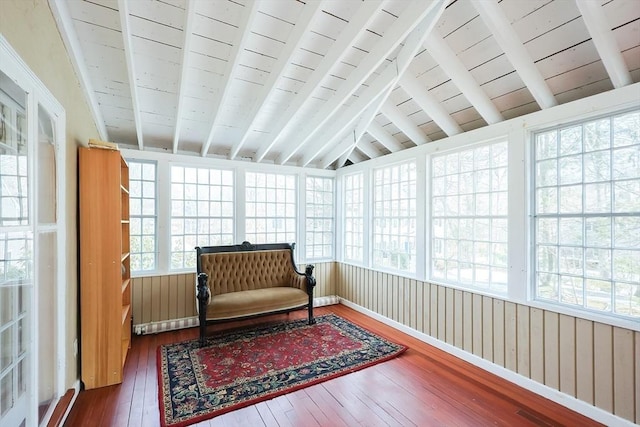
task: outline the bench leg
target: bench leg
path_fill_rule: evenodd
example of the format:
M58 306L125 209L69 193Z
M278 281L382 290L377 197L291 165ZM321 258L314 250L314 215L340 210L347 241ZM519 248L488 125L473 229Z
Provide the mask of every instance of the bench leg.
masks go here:
M200 306L199 321L199 341L200 347L203 347L205 343L206 333L206 306L204 307Z
M308 324L311 325L315 324L316 322L316 321L313 314L313 303L311 302L308 307Z

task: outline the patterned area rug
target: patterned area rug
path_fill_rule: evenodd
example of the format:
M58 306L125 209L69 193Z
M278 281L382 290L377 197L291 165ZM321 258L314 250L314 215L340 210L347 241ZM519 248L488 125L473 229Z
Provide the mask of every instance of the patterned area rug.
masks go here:
M406 347L388 341L338 316L332 314L318 317L315 325L308 325L306 320L260 326L231 331L208 339L206 346L200 348L197 340L159 346L158 351L159 400L161 424L165 426L184 426L321 382L391 359L405 351Z

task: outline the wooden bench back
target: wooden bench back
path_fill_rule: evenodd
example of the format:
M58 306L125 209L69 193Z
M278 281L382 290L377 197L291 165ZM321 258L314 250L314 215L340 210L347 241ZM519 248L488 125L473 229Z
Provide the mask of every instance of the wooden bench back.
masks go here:
M239 245L200 247L196 248L198 257L197 264L197 273L206 273L209 279L208 284L212 295L249 290L283 286L293 286L292 277L296 272L293 260L293 245L285 244L275 244L253 245L246 243Z

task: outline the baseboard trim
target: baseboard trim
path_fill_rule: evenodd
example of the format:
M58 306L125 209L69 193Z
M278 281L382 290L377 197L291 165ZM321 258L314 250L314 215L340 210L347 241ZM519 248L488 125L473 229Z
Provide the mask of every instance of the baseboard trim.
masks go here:
M138 335L152 334L174 330L196 327L200 324L196 315L191 317L146 323L134 325L133 329L135 334ZM314 307L319 307L329 305L338 304L340 301L337 295L318 297L314 298Z
M199 324L197 315L192 317L189 317L162 321L152 322L134 325L134 334L139 335L152 334L187 328L197 327Z
M539 383L463 350L379 314L343 298L339 298L340 303L411 336L498 376L559 404L608 426L632 427L637 425L629 421L554 389Z
M64 395L59 399L53 412L47 423L47 427L54 427L63 426L76 400L80 390L80 381L77 379L72 388L68 389Z

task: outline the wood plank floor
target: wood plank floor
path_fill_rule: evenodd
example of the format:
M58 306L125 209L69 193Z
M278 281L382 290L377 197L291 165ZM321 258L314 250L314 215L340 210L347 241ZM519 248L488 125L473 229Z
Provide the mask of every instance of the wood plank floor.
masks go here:
M391 340L409 346L409 350L396 359L248 407L199 423L198 426L244 427L275 426L477 426L497 425L512 426L594 426L598 423L504 380L342 305L317 308L316 314L335 313ZM197 338L197 328L135 337L125 368L124 382L120 385L80 392L65 426L159 426L156 350L160 344ZM218 329L236 327L240 325L287 318L286 314L244 322L214 326ZM304 317L305 311L289 314L290 319Z

